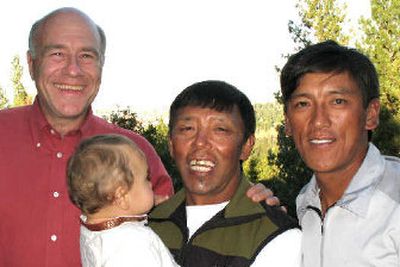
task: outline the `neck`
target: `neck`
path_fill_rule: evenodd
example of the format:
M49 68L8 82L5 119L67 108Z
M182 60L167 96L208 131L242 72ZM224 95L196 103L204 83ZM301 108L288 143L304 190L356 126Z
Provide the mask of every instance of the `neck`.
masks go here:
M218 204L223 202L228 201L232 198L239 186L241 179L241 178L240 174L230 179L228 186L227 184L223 190L215 190L211 192L209 192L205 194L199 194L193 193L186 189L186 204L189 205L203 205Z
M327 209L332 206L341 198L349 183L345 184L344 183L339 185L328 185L325 183L320 183L319 188L320 186L320 192L319 197L320 197L322 213L325 214Z
M79 129L83 121L83 118L82 120L76 121L62 121L64 122L56 121L53 122L49 121L49 122L53 129L57 131L61 136L64 136L70 132L74 131Z
M346 175L341 176L340 174L330 175L320 175L316 176L317 182L320 189L320 195L319 195L321 203L321 207L323 215L325 214L327 209L332 206L342 197L344 193L351 181L356 172Z
M326 172L315 172L317 183L320 189L320 194L321 206L323 215L325 214L326 210L337 202L342 196L359 169L367 153L367 147L364 151L360 152L356 159L350 164L337 170Z
M102 208L98 211L95 213L90 214L86 214L87 219L86 222L91 224L96 223L100 223L117 217L124 216L124 212L120 210L117 206L113 205L109 205Z
M46 119L53 129L57 131L61 136L64 136L69 133L76 130L80 129L81 126L86 118L87 114L87 113L75 117L67 118L61 118L57 116L53 116L44 112L44 115Z
M43 115L52 128L58 132L61 136L64 136L70 132L77 130L80 128L86 118L87 114L88 114L88 110L86 110L80 114L73 116L67 117L69 116L62 116L51 111L51 109L46 107L46 105L43 105L39 98L39 105Z

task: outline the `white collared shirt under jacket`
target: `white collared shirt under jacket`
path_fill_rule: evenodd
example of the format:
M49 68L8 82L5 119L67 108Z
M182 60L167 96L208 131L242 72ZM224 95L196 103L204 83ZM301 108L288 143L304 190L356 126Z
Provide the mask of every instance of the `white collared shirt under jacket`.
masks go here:
M370 266L385 267L400 266L400 159L395 157L382 156L376 147L370 142L368 152L361 166L349 185L341 199L334 205L327 210L324 220L321 216L321 207L318 187L314 175L311 180L301 191L296 201L297 207L297 214L303 231L302 250L302 261L304 267L349 267Z

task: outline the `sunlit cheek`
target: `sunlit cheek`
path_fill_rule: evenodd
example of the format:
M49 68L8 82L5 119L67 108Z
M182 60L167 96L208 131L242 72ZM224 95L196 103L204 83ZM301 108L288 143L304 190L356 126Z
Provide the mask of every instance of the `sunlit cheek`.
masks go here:
M35 77L38 77L46 79L46 78L51 79L55 77L57 77L62 74L62 70L64 70L63 66L53 64L49 64L47 65L43 65L39 71L37 76Z
M180 164L179 163L184 161L185 160L185 156L188 152L186 151L188 150L184 144L182 142L178 147L176 144L176 140L175 142L172 146L172 155L176 164Z
M83 72L88 74L97 81L101 81L101 71L99 69L95 68L81 68L81 69Z

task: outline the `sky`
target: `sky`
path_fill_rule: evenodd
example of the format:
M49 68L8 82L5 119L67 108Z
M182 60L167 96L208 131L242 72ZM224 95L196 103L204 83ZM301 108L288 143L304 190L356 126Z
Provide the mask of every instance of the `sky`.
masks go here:
M65 6L72 6L82 10L104 29L107 37L106 59L100 91L93 105L95 110L123 108L128 106L137 113L166 110L179 92L193 83L208 79L223 80L235 86L246 94L254 104L273 101L273 95L279 88L279 78L274 66L282 66L285 61L281 55L292 52L293 43L288 32L288 21L298 19L294 0L269 1L265 0L109 0L14 0L2 4L0 11L0 77L0 85L11 98L12 93L11 80L11 63L13 56L19 55L24 70L23 84L30 94L35 95L36 91L34 84L30 79L26 62L26 53L30 28L34 22L54 9ZM350 17L354 21L362 14L368 13L368 0L347 1Z

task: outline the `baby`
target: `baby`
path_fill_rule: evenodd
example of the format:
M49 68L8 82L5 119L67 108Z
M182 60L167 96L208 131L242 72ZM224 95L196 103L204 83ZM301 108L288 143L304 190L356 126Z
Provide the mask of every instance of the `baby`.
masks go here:
M147 225L147 212L154 206L154 196L149 179L148 166L143 152L128 138L118 135L97 135L83 141L69 160L67 170L67 178L69 193L71 200L82 212L80 242L82 265L86 267L108 267L113 266L117 267L130 266L177 266L168 250L157 235Z

